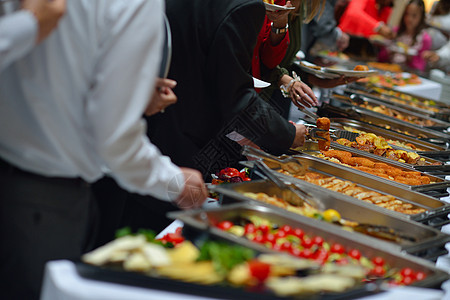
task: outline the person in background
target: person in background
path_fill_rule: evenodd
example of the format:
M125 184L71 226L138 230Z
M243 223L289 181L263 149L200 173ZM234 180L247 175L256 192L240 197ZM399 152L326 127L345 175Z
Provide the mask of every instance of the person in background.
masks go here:
M21 4L21 9L15 12L0 17L0 71L7 67L10 63L26 54L37 44L44 40L56 27L60 19L65 13L66 0L56 0L52 1L44 0L23 0Z
M381 50L378 58L380 62L388 62L396 64L405 65L413 70L425 71L427 64L426 60L421 56L424 51L430 50L432 42L431 38L425 29L426 28L425 19L425 6L423 0L410 0L406 7L398 29L393 29L396 33L395 39L393 40L394 44L386 47ZM413 51L415 53L407 53Z
M0 72L0 234L2 238L0 245L0 288L3 299L38 299L45 262L56 259L79 259L84 252L90 250L95 232L97 217L90 184L108 173L125 189L138 193L151 195L184 208L200 207L206 198L204 183L199 172L191 169L177 167L152 144L145 134L146 127L142 116L152 95L160 65L163 37L163 22L164 6L162 1L130 0L79 0L67 2L67 11L54 32L27 54Z
M317 48L317 50L321 50L326 49L332 51L343 51L349 46L349 35L341 30L337 25L334 15L335 6L337 1L335 0L327 0L325 4L323 12L321 16L316 16L308 23L303 25L302 30L302 36L301 49L305 55L305 60L312 62L316 59L315 53L311 53L312 48Z
M432 42L431 50L435 51L442 47L446 44L449 39L450 29L450 0L442 0L434 2L429 14L427 16L427 22L430 26L426 29L430 36L431 36Z
M450 41L442 47L436 51L424 51L421 56L431 64L431 66L436 67L441 69L449 74L450 72Z
M349 3L346 9L341 17L338 25L341 30L349 35L362 36L367 38L373 35L378 34L391 40L394 36L392 31L387 24L387 22L392 10L392 0L354 0Z
M255 92L251 72L252 59L257 38L263 25L266 12L263 2L258 0L196 0L188 1L166 0L166 12L172 32L172 58L168 77L178 81L174 91L178 98L177 104L167 108L164 112L147 118L149 139L165 154L169 156L178 165L198 169L209 182L211 174L226 167L239 167L239 161L245 158L240 155L242 141L249 141L269 152L276 154L284 153L291 147L297 147L305 142L306 126L290 123L281 116ZM148 204L148 200L139 195L131 194L127 200L122 224L137 228L152 228L158 231L172 222L166 217L166 212L174 209L167 205L156 207ZM147 217L150 212L152 217Z
M266 16L257 40L253 55L251 71L252 71L252 76L259 79L261 78L261 64L263 64L266 68L271 69L275 68L282 60L286 53L287 48L289 44L289 36L287 26L289 10L273 11L266 10ZM291 2L281 1L275 1L275 4L283 6L292 7ZM261 91L258 87L254 89L259 93Z

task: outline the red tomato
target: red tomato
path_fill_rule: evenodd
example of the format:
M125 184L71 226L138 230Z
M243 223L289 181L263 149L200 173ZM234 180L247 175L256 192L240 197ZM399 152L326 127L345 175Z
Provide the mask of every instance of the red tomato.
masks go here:
M241 180L245 181L251 181L251 178L247 177L246 177Z
M222 169L219 173L219 177L220 179L227 178L238 177L240 176L240 172L237 169L233 168L224 168L226 169Z
M383 258L378 256L377 256L372 259L372 263L377 266L384 266L385 262Z
M313 241L309 238L304 238L301 243L301 244L304 248L308 248L308 249L312 247L313 243Z
M299 228L294 228L296 229L293 229L292 233L290 234L292 234L298 237L298 238L303 239L304 235L304 234L303 230Z
M219 228L226 231L230 229L234 224L230 221L224 221L220 222L217 226Z
M400 274L404 277L410 277L414 279L415 277L414 271L410 268L406 267L407 268L403 268L400 272Z
M315 255L315 259L321 263L322 263L326 262L329 256L329 252L327 250L323 249L320 249L316 251Z
M336 243L332 245L330 249L330 252L334 253L343 254L345 252L345 248L340 244L338 243Z
M416 280L421 281L419 280L423 280L428 276L423 272L419 271L418 273L417 271L415 278L416 276Z
M247 263L250 271L250 274L259 281L261 282L265 281L268 277L270 273L270 265L256 260L253 260Z
M311 250L309 249L303 249L300 254L300 257L307 258L312 258L313 254Z
M385 273L385 269L381 266L377 265L371 270L370 274L377 277L383 277Z
M295 247L292 247L290 251L291 254L295 256L299 257L301 256L301 252L302 252L299 248Z
M244 228L245 230L245 234L252 234L256 232L256 228L254 224L250 223L248 224L246 224Z
M290 252L292 248L292 244L288 241L287 241L281 244L281 250L284 251Z
M355 249L351 249L348 254L351 257L357 260L359 260L361 258L361 254L359 250Z
M243 181L247 181L251 179L247 176L247 175L245 171L240 172L240 175L239 175L242 180Z
M261 225L256 229L259 230L264 234L267 234L269 232L269 228L268 225L263 224Z
M286 237L286 232L282 230L278 230L275 234L275 236L278 240L278 238L282 238Z
M282 251L282 248L280 244L274 243L272 245L272 249L276 251Z
M290 234L292 231L292 227L288 225L284 225L279 229L285 232L286 234Z
M408 285L412 284L414 282L414 278L410 276L406 276L402 278L401 283L401 284Z
M269 232L266 236L265 234L265 241L268 242L273 243L271 244L275 243L276 239L274 234L270 233Z
M324 239L323 238L319 236L315 236L312 241L314 242L312 243L318 246L322 246L324 241Z
M264 243L265 241L265 237L263 236L264 235L258 234L254 236L252 240L258 243Z

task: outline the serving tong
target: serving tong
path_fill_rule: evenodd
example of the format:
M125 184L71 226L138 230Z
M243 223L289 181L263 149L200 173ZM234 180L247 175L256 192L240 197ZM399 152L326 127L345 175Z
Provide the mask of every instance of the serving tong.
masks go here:
M331 129L329 131L330 133L330 137L334 140L342 138L346 139L350 141L356 141L356 139L359 135L359 133L357 133L340 129ZM313 124L305 124L305 125L308 129L307 138L310 138L316 140L320 139L322 140L326 140L325 138L318 135L318 132L326 132L326 130L317 128L317 126Z

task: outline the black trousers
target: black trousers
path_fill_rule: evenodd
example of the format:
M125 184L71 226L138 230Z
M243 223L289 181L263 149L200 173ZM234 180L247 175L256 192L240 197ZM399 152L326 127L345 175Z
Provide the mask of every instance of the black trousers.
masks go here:
M39 299L40 292L44 271L45 263L50 260L61 259L79 259L82 254L90 249L95 233L95 205L91 195L90 186L81 179L49 178L22 171L0 160L0 291L2 299Z

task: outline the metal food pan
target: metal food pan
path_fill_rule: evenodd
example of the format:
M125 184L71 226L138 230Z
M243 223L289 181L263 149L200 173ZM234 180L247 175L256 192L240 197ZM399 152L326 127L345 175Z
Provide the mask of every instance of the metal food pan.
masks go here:
M433 110L429 109L423 104L415 104L407 100L398 98L393 96L374 93L369 92L361 90L349 88L348 87L343 91L349 95L355 94L361 96L370 98L384 103L391 104L395 103L396 107L400 107L408 110L427 115L428 117L441 119L437 117L437 113Z
M306 182L295 183L304 190L315 196L325 207L325 209L334 209L338 211L343 219L367 224L385 226L393 229L400 233L404 233L415 238L417 241L410 241L404 240L399 242L386 240L357 232L350 232L344 229L340 226L316 219L306 217L273 205L244 196L245 192L262 193L282 198L283 190L271 182L264 180L256 180L249 182L217 186L212 189L221 195L221 204L227 204L238 202L249 202L255 205L267 206L281 214L295 218L299 217L308 219L310 223L322 228L328 227L334 228L338 231L342 231L342 234L349 234L357 236L369 243L376 243L384 247L393 251L405 251L411 254L431 260L435 260L436 258L449 252L445 248L446 242L450 241L450 236L443 233L436 229L414 221L397 217L373 206L362 205L341 194L332 194L328 191Z
M362 103L369 104L376 106L384 106L406 117L413 117L424 122L427 121L434 123L428 126L426 125L422 125L397 119L398 120L416 127L422 128L426 128L438 131L446 130L446 129L450 128L450 123L434 118L427 116L422 113L412 111L398 106L393 104L389 104L385 102L379 101L365 96L361 96L354 94L349 97L344 96L338 97L341 101L348 101L350 104L358 106L362 109L386 116L390 118L395 118L390 116L370 110L360 106Z
M420 222L435 227L440 227L449 221L447 216L450 212L450 204L420 193L382 181L378 177L366 176L362 176L340 165L310 156L296 156L295 159L305 167L308 171L320 173L326 176L333 177L355 183L360 187L386 195L391 195L396 197L400 201L414 205L414 207L419 207L424 208L426 212L415 214L406 214L388 209L347 196L349 200L361 205L372 207L401 218L406 218ZM265 163L275 171L280 170L282 166L264 158L264 156L260 156L254 155L255 158L263 159ZM285 180L298 182L303 180L285 174L277 173L279 177L285 178ZM333 194L342 194L320 187L320 189L324 189ZM251 162L247 162L249 167L253 166Z
M397 268L410 267L414 269L424 271L429 274L426 279L431 281L416 282L421 286L427 287L436 286L441 282L447 279L449 275L435 268L433 264L426 260L408 254L404 252L402 253L383 244L349 232L344 232L333 226L322 226L313 221L309 218L273 209L267 206L260 205L248 202L227 205L217 208L205 210L198 210L170 213L169 216L180 220L184 223L185 228L194 228L201 233L216 236L245 246L261 252L273 252L273 250L245 239L223 231L213 225L225 220L236 220L237 218L249 216L258 216L267 219L271 222L280 226L285 225L302 229L307 235L314 236L321 236L329 243L340 243L346 248L354 248L360 250L361 254L369 258L376 256L382 256L391 267Z
M409 188L413 190L420 191L442 190L446 190L450 185L450 181L448 181L439 177L431 175L421 172L423 174L421 175L429 177L431 182L433 183L421 185L408 185L390 180L368 173L346 166L339 164L340 166L358 174L374 177L389 183L390 184ZM333 143L332 148L333 148L349 152L354 156L359 157L365 157L377 162L381 162L391 166L396 167L405 171L415 171L420 172L410 167L401 166L405 165L386 158L381 157L362 151L347 147L345 147L335 143ZM313 156L320 153L318 147L318 143L314 141L306 141L304 145L295 149L298 153L298 155L309 155ZM325 161L325 159L319 158Z
M445 151L446 147L431 143L403 134L390 130L359 121L345 118L330 118L332 128L339 129L344 129L344 126L350 127L354 129L364 131L369 133L373 133L386 139L395 140L402 142L409 143L413 145L418 149L422 149L421 153L424 155L429 151ZM413 150L390 144L394 148L404 149L410 151L420 151L418 150Z
M450 135L434 130L419 127L403 121L380 114L361 108L344 104L343 102L332 99L331 104L324 104L319 108L318 113L320 116L337 117L343 117L353 119L396 132L421 140L433 143L447 148L450 141Z

